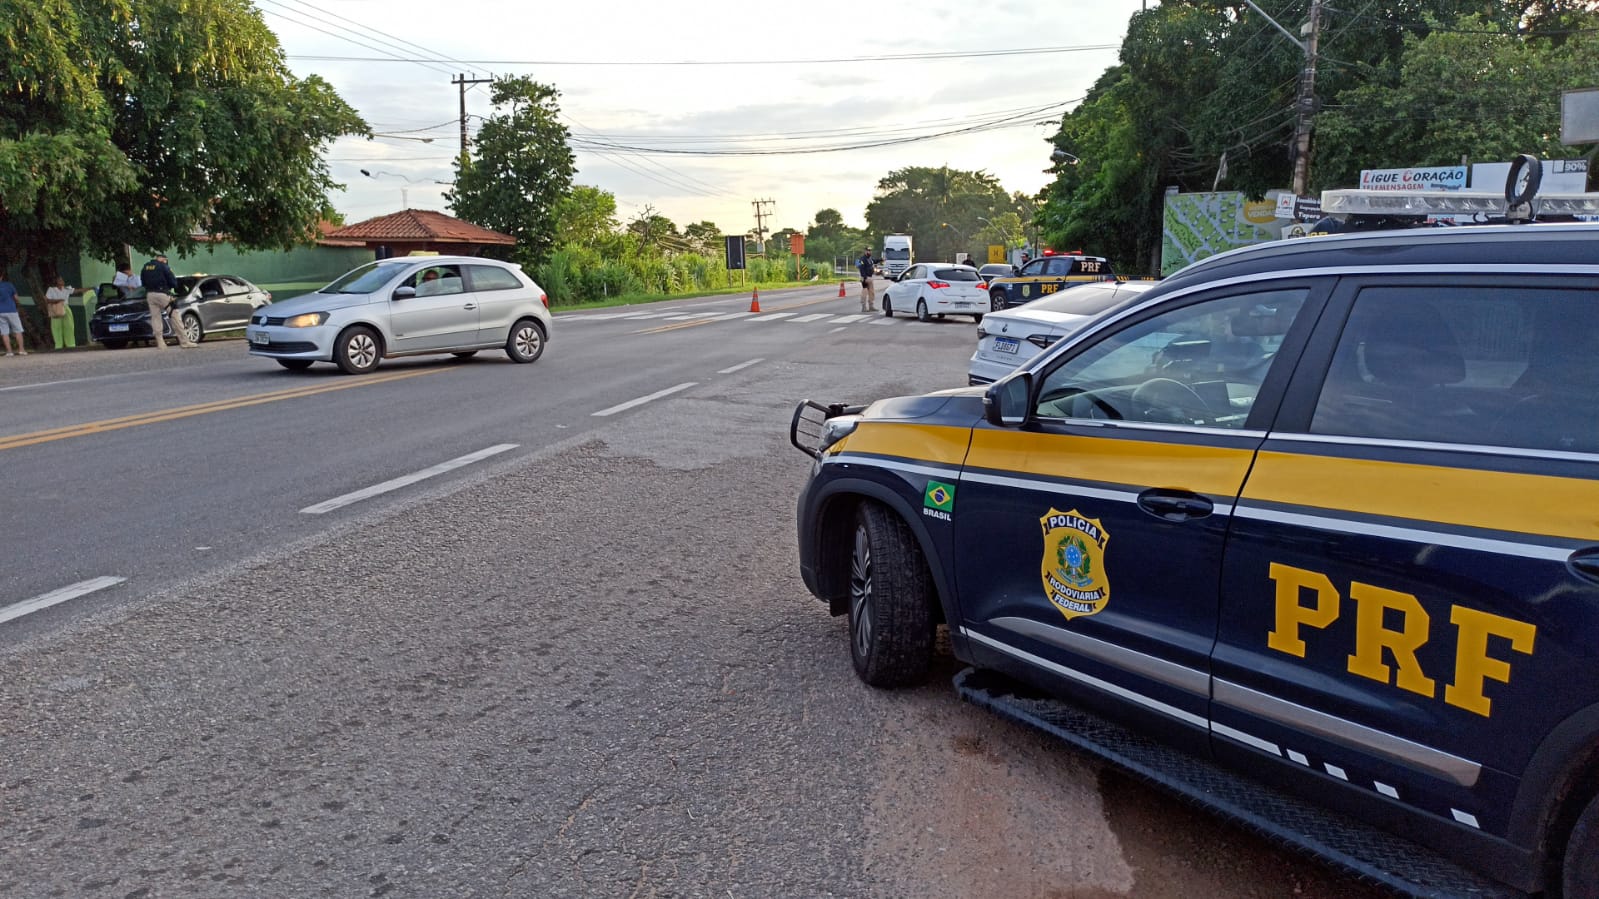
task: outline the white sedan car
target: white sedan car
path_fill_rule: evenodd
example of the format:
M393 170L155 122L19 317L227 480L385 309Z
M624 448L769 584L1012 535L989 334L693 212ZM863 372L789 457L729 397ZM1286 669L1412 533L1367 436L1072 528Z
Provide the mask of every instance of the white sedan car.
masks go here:
M951 263L916 263L906 270L903 275L887 287L882 297L882 315L891 317L896 312L914 313L919 320L924 322L934 317L941 319L947 314L971 315L979 323L991 307L985 284L975 269L967 265Z
M1006 375L1056 341L1088 324L1101 314L1130 302L1153 286L1155 282L1105 282L1087 284L1057 293L1021 306L992 313L982 320L978 328L978 345L970 361L969 385L991 383Z

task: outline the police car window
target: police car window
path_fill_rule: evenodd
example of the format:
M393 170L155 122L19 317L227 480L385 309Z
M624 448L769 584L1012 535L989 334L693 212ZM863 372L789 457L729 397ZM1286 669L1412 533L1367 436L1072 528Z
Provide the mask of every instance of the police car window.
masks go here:
M975 282L979 280L978 272L968 269L953 269L938 269L934 271L933 277L939 280L954 282Z
M1020 273L1021 276L1038 276L1042 274L1044 265L1047 260L1040 259L1038 260L1033 260L1023 267Z
M1599 387L1599 308L1589 290L1487 287L1378 288L1363 289L1356 298L1325 379L1309 430L1319 434L1599 453L1599 420L1591 412L1591 398Z
M1071 274L1072 262L1070 259L1057 257L1045 260L1046 264L1042 274L1048 276L1056 276L1063 277Z
M1044 378L1035 412L1042 418L1085 418L1229 428L1243 428L1274 355L1307 296L1306 288L1227 296L1173 309L1110 333L1075 355Z

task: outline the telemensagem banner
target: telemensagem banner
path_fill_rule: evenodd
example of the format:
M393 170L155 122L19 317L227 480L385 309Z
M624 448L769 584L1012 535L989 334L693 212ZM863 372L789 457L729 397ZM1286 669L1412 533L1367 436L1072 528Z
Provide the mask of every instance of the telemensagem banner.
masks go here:
M1395 169L1361 170L1360 189L1394 191L1439 190L1462 190L1467 184L1467 168L1463 166L1443 166L1439 167L1418 167Z

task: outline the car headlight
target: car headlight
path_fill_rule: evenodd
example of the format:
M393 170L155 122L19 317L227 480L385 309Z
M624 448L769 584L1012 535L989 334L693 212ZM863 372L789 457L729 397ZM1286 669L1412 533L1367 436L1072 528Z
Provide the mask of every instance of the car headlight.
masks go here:
M285 319L284 326L294 328L302 328L319 326L325 323L329 317L329 312L314 312L297 315Z
M859 416L841 416L828 419L823 423L818 441L817 453L824 453L831 447L851 434L857 427L860 422Z

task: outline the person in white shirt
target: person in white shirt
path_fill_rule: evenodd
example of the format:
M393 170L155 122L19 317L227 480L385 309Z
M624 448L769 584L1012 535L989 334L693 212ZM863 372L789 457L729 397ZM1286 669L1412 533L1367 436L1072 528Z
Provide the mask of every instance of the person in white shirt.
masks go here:
M47 315L49 319L55 349L71 348L76 346L74 317L68 301L71 295L71 290L65 283L63 278L56 277L52 286L48 288L45 295Z
M131 272L131 263L121 263L118 267L112 283L117 288L122 299L130 298L137 291L142 289L142 280Z

